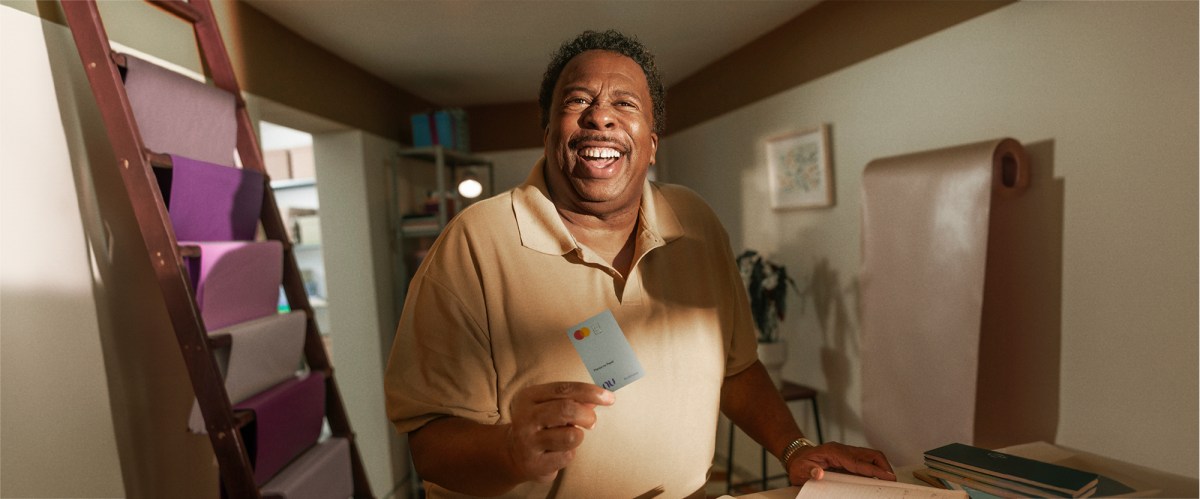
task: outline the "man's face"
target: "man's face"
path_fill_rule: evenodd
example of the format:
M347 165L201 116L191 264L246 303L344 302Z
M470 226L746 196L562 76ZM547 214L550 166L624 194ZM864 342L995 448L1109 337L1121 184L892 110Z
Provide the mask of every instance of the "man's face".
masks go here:
M611 213L639 205L642 186L649 167L655 160L658 138L653 131L653 105L645 76L639 65L630 58L613 52L594 50L579 54L566 65L556 85L550 108L550 117L544 140L548 179L555 202L596 214Z

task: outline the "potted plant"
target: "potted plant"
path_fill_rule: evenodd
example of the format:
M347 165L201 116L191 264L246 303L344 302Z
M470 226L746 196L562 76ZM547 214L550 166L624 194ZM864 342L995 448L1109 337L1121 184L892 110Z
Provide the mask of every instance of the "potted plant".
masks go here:
M799 293L796 283L787 273L786 267L769 260L755 250L747 250L737 257L737 263L744 284L748 292L752 317L758 332L758 355L777 387L781 384L781 371L787 355L786 345L779 333L779 323L785 319L788 286Z

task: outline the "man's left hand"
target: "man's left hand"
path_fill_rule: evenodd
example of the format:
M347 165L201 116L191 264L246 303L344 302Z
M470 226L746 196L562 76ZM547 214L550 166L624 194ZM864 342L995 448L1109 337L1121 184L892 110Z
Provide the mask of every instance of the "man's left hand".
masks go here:
M822 479L825 470L842 472L892 481L896 481L896 476L885 456L877 450L866 448L850 446L835 442L829 442L819 446L807 448L797 452L788 463L788 474L790 482L794 485L801 485L810 479Z

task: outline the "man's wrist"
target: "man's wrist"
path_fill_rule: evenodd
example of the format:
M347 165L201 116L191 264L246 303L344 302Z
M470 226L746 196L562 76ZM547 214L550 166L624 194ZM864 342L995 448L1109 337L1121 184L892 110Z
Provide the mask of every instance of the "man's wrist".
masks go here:
M780 459L784 469L786 470L792 458L800 451L806 448L813 448L817 447L817 444L802 436L791 441L781 452Z

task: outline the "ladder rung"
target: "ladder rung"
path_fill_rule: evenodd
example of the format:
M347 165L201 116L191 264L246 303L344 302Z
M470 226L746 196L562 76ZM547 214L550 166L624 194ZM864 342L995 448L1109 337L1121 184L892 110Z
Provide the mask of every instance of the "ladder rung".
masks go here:
M239 429L243 428L255 420L255 413L250 410L233 410L233 421L235 429Z
M148 149L144 149L143 153L152 166L160 168L169 169L173 169L173 161L170 155L154 152Z
M231 347L232 343L231 335L227 334L220 334L216 335L209 335L208 342L210 349L225 348Z
M182 19L194 24L202 18L201 14L193 7L186 2L179 0L149 0L149 2L173 14Z

